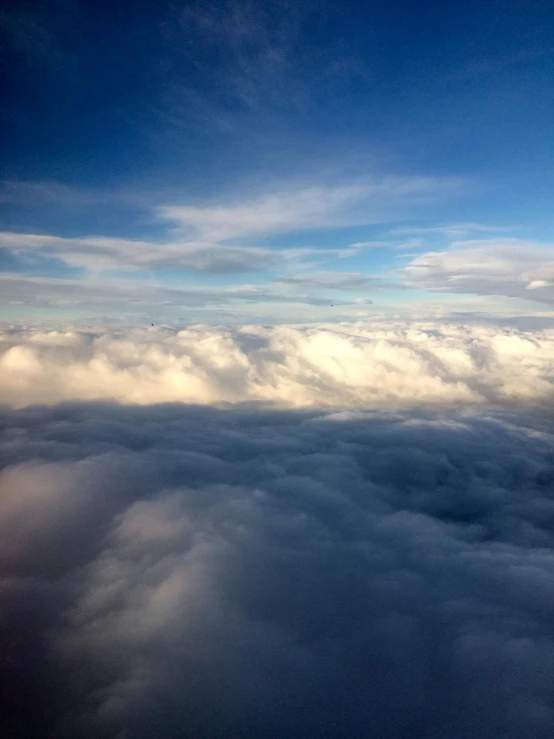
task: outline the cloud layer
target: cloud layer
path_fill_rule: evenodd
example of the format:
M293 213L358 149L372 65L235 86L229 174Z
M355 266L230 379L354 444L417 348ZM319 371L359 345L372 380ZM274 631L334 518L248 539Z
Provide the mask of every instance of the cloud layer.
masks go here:
M186 232L191 232L206 240L218 242L236 238L244 238L289 233L308 228L317 229L332 228L356 224L378 223L396 207L408 207L423 199L436 198L441 190L459 187L463 182L454 178L404 177L388 177L377 179L366 177L358 182L334 186L326 185L294 187L287 191L278 191L227 205L190 206L186 205L166 206L158 208L158 216Z
M449 250L438 252L427 252L416 257L402 272L412 286L438 291L490 295L501 295L549 303L554 303L554 261L552 249L541 244L515 239L477 239L453 242Z
M277 256L268 249L239 246L227 246L223 248L218 244L192 241L160 243L100 237L76 238L64 238L47 235L4 233L0 234L0 247L11 254L32 264L42 259L56 259L71 267L94 270L143 269L189 269L201 272L226 273L245 272L267 268L275 262Z
M214 404L257 402L275 404L282 407L323 406L379 407L422 403L507 402L551 403L554 374L554 331L527 332L504 328L416 323L360 323L331 325L227 328L193 326L181 331L159 328L107 332L5 331L0 335L0 401L15 406L71 400L110 400L140 404L175 401Z
M4 412L0 507L1 635L0 707L8 737L39 738L269 737L424 739L550 738L554 731L554 586L554 502L552 498L554 428L548 417L506 413L338 412L220 410L185 406L121 407L87 404Z
M252 242L272 236L298 234L307 229L326 230L356 225L382 223L397 213L463 184L460 180L422 177L366 177L357 181L340 185L302 185L292 182L286 189L239 196L232 200L199 205L179 203L153 206L147 220L162 226L169 232L165 238L145 240L94 235L63 237L49 234L0 232L0 253L17 262L22 273L31 267L47 269L54 262L73 268L92 272L178 270L217 274L231 274L283 268L283 264L317 264L354 255L373 244L369 241L342 248L287 248L285 243L271 248Z

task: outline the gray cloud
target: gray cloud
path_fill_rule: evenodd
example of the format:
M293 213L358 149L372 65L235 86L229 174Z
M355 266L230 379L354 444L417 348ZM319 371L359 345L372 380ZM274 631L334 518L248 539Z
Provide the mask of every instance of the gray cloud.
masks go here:
M538 301L550 304L554 302L554 260L552 251L541 244L514 239L483 239L454 242L449 250L423 253L414 258L402 271L411 286L444 292L500 295Z
M290 285L294 287L355 291L366 290L376 288L381 288L391 286L378 277L373 277L360 273L322 272L308 275L303 275L299 277L279 277L273 281L277 284Z
M40 263L40 259L56 259L72 267L95 270L142 269L190 269L200 272L221 273L248 272L267 268L277 262L277 253L265 248L222 245L213 243L195 242L158 243L101 237L79 238L64 238L47 235L23 234L1 232L0 237L0 247L15 256L31 263Z
M4 413L0 510L1 616L1 709L9 737L134 737L338 737L487 739L496 737L548 739L554 731L553 520L552 486L554 429L548 416L489 412L312 412L160 406L65 405Z
M145 282L137 282L127 279L63 279L21 276L16 273L5 273L0 276L1 303L5 305L24 305L28 307L61 309L70 307L98 312L99 310L121 316L122 312L127 316L137 316L148 324L151 317L157 322L177 318L181 323L183 314L179 309L187 308L198 309L206 307L215 308L222 306L240 306L243 316L245 304L256 303L285 305L330 306L329 299L304 292L247 284L220 288L206 287L181 287ZM337 300L335 305L346 306L356 306L360 301L355 299L351 301Z

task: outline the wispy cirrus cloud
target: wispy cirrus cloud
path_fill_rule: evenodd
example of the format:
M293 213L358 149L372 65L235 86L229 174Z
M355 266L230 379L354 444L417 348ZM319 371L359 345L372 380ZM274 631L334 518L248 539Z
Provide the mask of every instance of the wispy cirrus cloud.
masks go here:
M434 291L488 295L500 295L550 303L554 303L554 245L530 241L507 239L478 239L453 242L448 250L427 252L417 256L401 271L410 285Z
M274 129L276 121L284 119L291 110L299 117L310 113L318 99L324 99L331 91L338 95L342 94L345 80L371 80L371 71L357 49L344 43L327 39L323 44L315 33L308 44L301 44L306 28L322 20L329 22L338 11L332 6L315 5L310 1L259 4L244 0L224 0L220 2L193 2L173 4L161 25L161 32L171 71L162 113L178 127L202 126L241 136L246 128L254 135L258 132L250 124L263 122L264 129Z
M196 234L205 239L217 241L289 233L304 229L319 229L384 222L399 210L411 208L423 200L442 197L446 191L463 185L459 178L406 177L386 177L381 179L361 178L354 182L337 185L312 185L279 190L229 203L200 206L178 205L165 205L156 209L159 217L185 232ZM368 246L366 242L354 246Z
M177 309L217 308L223 306L240 308L243 312L249 304L264 304L288 306L330 307L330 298L318 294L317 283L280 284L278 280L269 285L242 284L225 287L195 286L172 286L128 279L62 279L39 277L27 277L12 273L0 274L1 305L23 305L33 308L53 308L68 307L119 314L140 315L148 313L158 320L161 314L166 321L179 315ZM346 299L333 298L336 307L358 307L362 305L371 305L372 301L367 298L356 298Z
M323 250L315 248L280 249L261 247L232 245L206 241L184 241L155 242L103 237L66 238L41 234L19 234L8 232L0 232L0 246L14 256L33 263L43 259L56 259L71 267L95 271L184 269L199 272L219 274L228 274L259 271L293 263L318 263L335 258L345 258L361 251L353 247Z
M391 229L390 233L394 235L414 235L431 236L433 235L442 236L453 239L461 239L466 238L471 234L504 232L508 230L506 227L470 222L463 222L461 223L455 223L424 227L399 227Z
M317 272L309 274L304 274L300 276L283 276L276 278L273 282L279 285L294 287L306 287L337 291L361 291L385 287L391 284L381 278L360 273L336 272ZM394 287L402 287L401 283L394 283Z
M98 188L75 187L53 180L41 180L5 179L0 182L0 204L9 206L47 208L52 207L64 209L83 210L113 204L123 206L148 204L148 194L128 191L123 188L114 189Z
M78 267L90 270L151 269L183 268L203 272L223 273L232 272L246 272L271 267L276 255L268 249L252 247L230 246L223 248L217 244L206 242L168 242L164 243L104 237L64 238L50 235L32 234L19 234L4 232L0 234L0 246L21 258L30 260L44 258L57 259L72 267Z
M268 237L297 233L307 229L324 230L385 221L394 211L412 207L422 199L437 197L446 188L461 184L456 180L410 177L400 178L391 177L373 181L368 179L339 185L296 185L249 197L245 196L204 205L188 205L172 204L153 207L155 218L170 230L170 238L158 241L137 240L97 235L73 238L44 234L1 232L0 247L16 257L27 260L56 259L70 266L94 271L130 269L185 269L201 272L224 273L250 272L308 260L312 264L331 259L351 256L376 244L363 242L336 249L304 248L271 248L250 243Z

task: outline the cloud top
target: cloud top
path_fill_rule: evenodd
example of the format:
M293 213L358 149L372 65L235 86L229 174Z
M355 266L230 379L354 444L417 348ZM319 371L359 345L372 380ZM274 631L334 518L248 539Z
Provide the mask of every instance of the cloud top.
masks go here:
M4 331L0 338L0 400L14 406L70 400L111 400L136 404L167 402L218 404L249 402L276 404L282 407L325 406L378 407L424 403L551 402L554 373L554 333L548 330L529 332L494 327L415 323L356 323L328 325L263 327L254 325L235 328L193 326L177 332L167 328L132 329L96 332L47 332L36 330Z
M249 411L177 406L115 407L103 403L24 409L0 414L6 442L1 450L0 501L0 707L7 736L66 739L129 737L136 739L231 736L396 739L504 737L550 739L554 731L553 558L552 450L554 430L548 417L493 413Z

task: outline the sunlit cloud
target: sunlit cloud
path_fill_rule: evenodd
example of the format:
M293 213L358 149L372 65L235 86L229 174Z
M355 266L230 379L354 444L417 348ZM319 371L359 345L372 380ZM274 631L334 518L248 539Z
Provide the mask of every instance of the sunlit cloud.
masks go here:
M163 328L133 329L95 332L19 330L5 331L0 338L0 401L20 406L33 402L104 399L130 403L181 402L220 404L253 401L288 407L315 406L386 407L419 403L551 402L553 385L554 334L550 331L526 332L495 327L417 323L362 323L264 327L260 326L226 327L193 326L180 331Z

